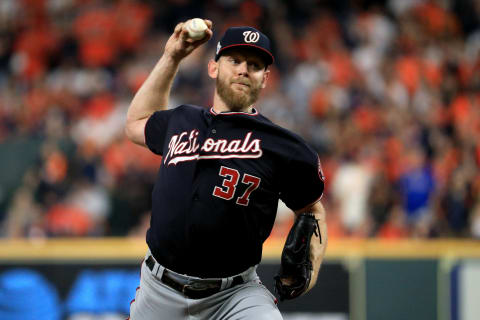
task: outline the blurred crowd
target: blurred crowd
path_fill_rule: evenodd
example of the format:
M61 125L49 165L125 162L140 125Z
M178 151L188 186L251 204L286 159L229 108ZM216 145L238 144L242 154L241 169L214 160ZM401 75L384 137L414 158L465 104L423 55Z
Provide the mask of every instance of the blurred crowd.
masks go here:
M170 107L185 103L210 106L214 84L206 75L206 62L212 57L219 37L228 26L249 25L257 27L271 37L276 58L268 84L257 105L260 111L274 122L290 129L304 137L319 153L326 178L326 190L322 200L327 210L330 237L377 237L381 238L428 237L480 237L480 0L401 0L313 1L220 0L200 1L178 0L1 0L0 8L0 176L13 175L17 167L24 165L16 178L0 184L0 237L106 236L143 235L149 221L150 196L160 158L126 140L123 130L126 112L130 101L162 53L164 45L177 22L196 17L206 17L214 22L214 38L183 61L174 84ZM285 237L294 215L281 203L273 236Z

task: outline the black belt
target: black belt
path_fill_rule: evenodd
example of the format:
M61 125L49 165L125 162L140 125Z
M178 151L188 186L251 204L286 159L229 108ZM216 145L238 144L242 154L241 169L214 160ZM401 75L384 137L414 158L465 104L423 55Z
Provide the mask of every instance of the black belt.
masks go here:
M207 279L198 281L178 278L179 277L165 269L162 276L161 281L168 286L181 293L187 297L191 299L199 299L207 297L212 295L221 291L222 280L207 280ZM239 275L234 277L232 282L229 288L236 286L236 285L243 284L244 282L243 278ZM153 257L149 256L145 262L148 268L153 271L155 265L155 261Z

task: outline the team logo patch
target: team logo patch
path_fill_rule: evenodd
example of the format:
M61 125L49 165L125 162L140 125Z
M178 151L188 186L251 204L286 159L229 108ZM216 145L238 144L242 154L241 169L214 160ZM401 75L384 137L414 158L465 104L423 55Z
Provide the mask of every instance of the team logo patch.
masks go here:
M246 43L255 43L259 41L260 36L259 32L245 31L244 33L243 31L244 41Z
M221 48L222 47L220 42L218 42L216 50L216 54L218 54Z
M208 138L200 145L197 139L199 134L199 130L193 130L189 132L185 131L179 134L172 136L168 145L168 152L164 157L163 161L167 166L173 164L175 165L180 162L191 161L202 159L207 159L256 158L260 158L263 153L260 139L252 139L252 132L248 132L243 139L232 139L232 140Z

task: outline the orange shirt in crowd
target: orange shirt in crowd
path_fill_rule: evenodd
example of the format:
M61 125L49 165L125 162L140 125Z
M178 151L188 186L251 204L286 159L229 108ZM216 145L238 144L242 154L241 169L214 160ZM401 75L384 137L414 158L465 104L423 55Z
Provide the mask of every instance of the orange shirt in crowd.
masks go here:
M114 38L119 47L125 50L133 50L138 48L145 33L150 24L153 13L151 8L147 4L129 1L119 1L113 9L113 13L115 22L114 31Z
M54 235L67 236L86 236L93 226L93 222L90 218L88 213L79 208L62 204L56 204L47 212L46 216L47 230Z
M389 239L393 239L404 238L408 236L408 233L406 229L402 227L397 226L393 223L389 222L386 222L380 229L377 235L381 238Z
M116 57L117 49L115 39L115 17L112 9L104 8L97 8L97 9L84 12L75 19L73 27L75 36L80 45L79 51L81 60L85 66L93 67L104 66L113 63Z
M53 30L45 25L33 27L22 32L16 40L14 45L14 49L16 53L21 55L22 59L22 65L19 71L22 76L27 79L33 79L45 72L47 67L46 65L49 55L57 49L59 44L59 39Z
M396 61L395 68L396 71L399 76L399 78L405 86L410 94L413 94L417 90L420 80L420 76L421 66L420 62L417 57L413 56L403 56Z

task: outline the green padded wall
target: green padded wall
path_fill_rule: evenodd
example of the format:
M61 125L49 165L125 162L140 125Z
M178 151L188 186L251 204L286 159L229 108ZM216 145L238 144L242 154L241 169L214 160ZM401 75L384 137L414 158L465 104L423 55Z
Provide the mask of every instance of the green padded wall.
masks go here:
M366 308L367 320L437 320L437 260L432 259L410 260L395 259L397 260L370 259L366 261Z

